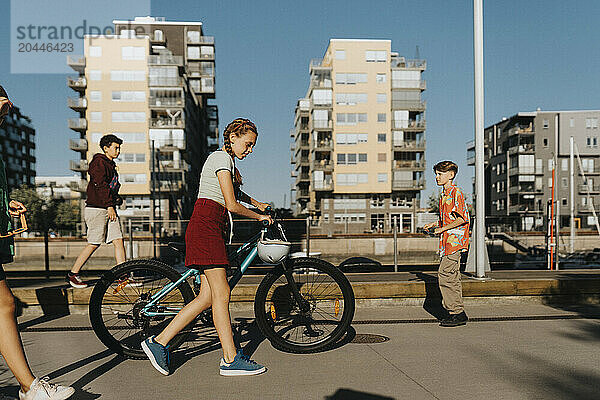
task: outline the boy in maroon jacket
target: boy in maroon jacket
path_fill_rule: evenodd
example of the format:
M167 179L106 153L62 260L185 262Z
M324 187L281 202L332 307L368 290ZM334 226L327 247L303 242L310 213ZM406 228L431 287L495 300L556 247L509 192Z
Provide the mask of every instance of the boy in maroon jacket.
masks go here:
M84 215L87 228L87 238L88 244L79 255L67 277L68 282L75 288L84 288L88 286L79 278L79 271L88 259L103 242L108 244L112 242L114 247L116 263L119 264L125 261L125 251L119 218L116 211L116 207L123 203L118 194L120 185L114 159L119 156L122 140L111 133L102 137L100 141L100 147L104 153L96 153L89 165L88 172L90 178L87 189L87 197Z

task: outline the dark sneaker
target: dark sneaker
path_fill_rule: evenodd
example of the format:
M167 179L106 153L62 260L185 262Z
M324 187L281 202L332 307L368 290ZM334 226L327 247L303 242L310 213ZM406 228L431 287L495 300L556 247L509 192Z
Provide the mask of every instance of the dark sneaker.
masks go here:
M19 400L64 400L69 398L75 393L75 389L71 387L63 386L49 383L48 378L36 379L33 382L28 392L24 393L19 390Z
M67 280L72 287L80 289L85 288L89 287L88 286L85 282L83 282L79 275L79 274L68 273L67 278Z
M455 327L457 326L466 325L468 318L465 312L464 311L458 314L450 314L449 317L441 321L440 326L447 327Z
M221 359L220 366L220 375L227 376L232 376L255 375L260 374L266 371L266 367L263 366L255 362L248 357L243 354L242 350L239 350L235 358L232 363L226 363L224 359Z
M148 357L151 363L161 374L165 375L169 375L169 364L170 360L169 355L168 346L164 346L154 341L154 336L152 336L142 342L141 346L143 350Z

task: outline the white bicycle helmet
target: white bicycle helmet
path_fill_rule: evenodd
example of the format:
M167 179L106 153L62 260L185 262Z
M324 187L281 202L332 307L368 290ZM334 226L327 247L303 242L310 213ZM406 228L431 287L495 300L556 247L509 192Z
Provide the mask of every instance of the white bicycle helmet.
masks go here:
M271 264L278 264L289 254L291 243L286 241L270 239L264 238L264 234L258 242L257 247L258 255L263 262Z

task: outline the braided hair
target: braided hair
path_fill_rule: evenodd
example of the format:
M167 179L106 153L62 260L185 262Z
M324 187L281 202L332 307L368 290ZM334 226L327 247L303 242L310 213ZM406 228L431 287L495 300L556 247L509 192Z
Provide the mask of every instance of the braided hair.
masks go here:
M235 154L231 146L231 135L234 135L239 138L249 132L259 135L255 124L250 120L243 118L236 118L226 126L223 136L224 140L224 149L235 161ZM237 192L242 184L242 177L236 166L234 173L233 182L234 180L234 187Z

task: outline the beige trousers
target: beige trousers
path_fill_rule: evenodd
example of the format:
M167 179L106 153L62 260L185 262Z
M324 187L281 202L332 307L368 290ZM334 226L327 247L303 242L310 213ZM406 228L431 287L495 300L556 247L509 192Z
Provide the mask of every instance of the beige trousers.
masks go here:
M439 287L442 295L442 303L444 308L451 314L458 314L465 310L462 295L462 287L460 277L460 260L461 254L459 251L441 258L438 274Z

